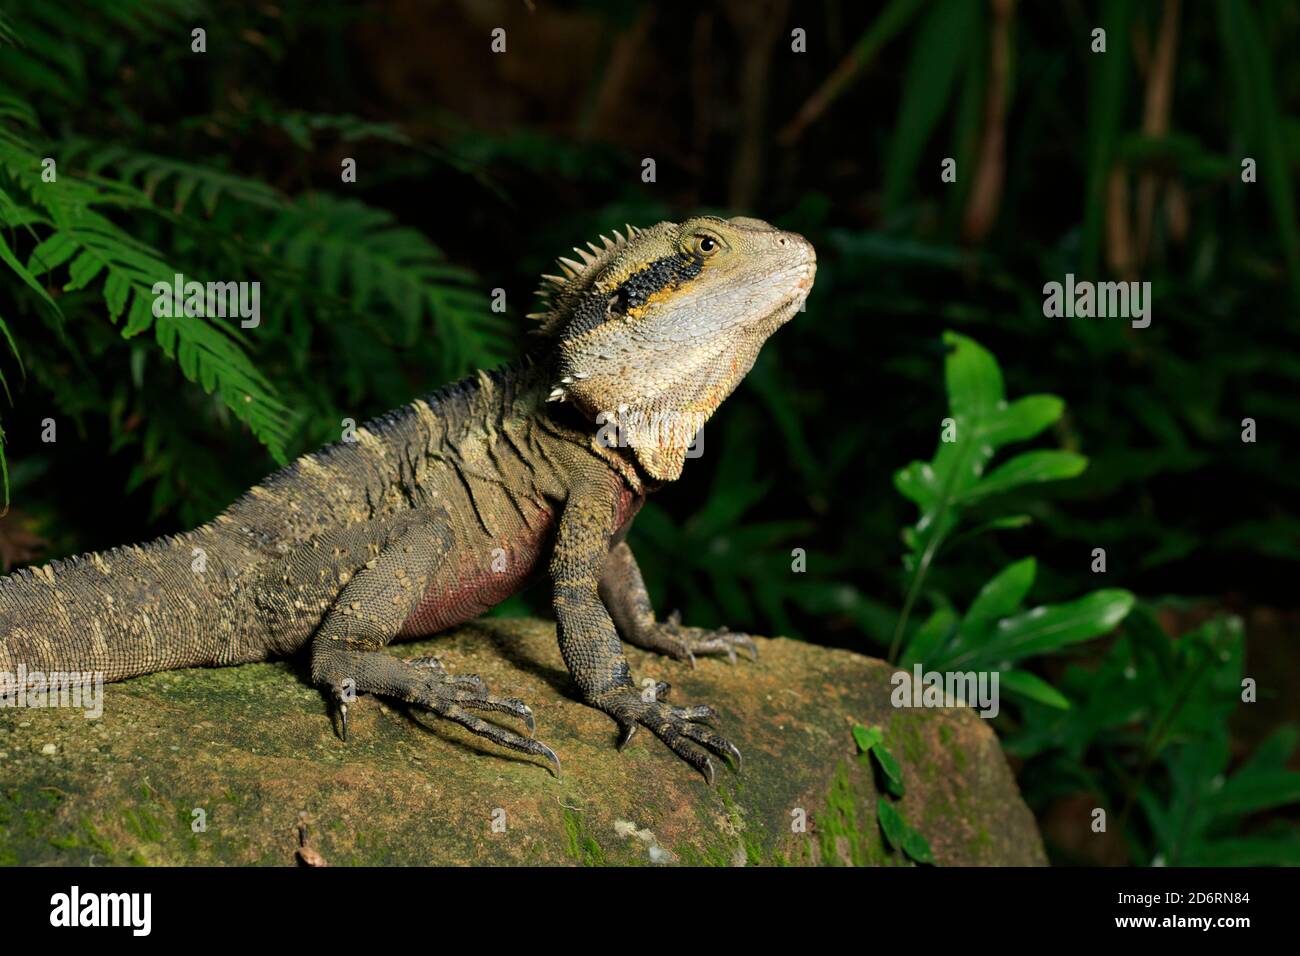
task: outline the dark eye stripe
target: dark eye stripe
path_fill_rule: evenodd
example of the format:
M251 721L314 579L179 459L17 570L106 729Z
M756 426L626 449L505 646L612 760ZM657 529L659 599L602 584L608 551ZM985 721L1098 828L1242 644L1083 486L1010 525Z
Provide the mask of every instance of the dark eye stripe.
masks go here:
M612 294L614 311L624 314L643 305L655 294L671 287L677 287L695 278L702 270L703 258L693 253L678 253L654 261L628 278L616 288Z

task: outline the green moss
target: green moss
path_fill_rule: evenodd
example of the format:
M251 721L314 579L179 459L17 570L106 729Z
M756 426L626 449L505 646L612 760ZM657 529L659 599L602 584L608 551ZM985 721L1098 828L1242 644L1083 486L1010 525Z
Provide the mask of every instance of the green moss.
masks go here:
M77 827L72 832L49 838L49 844L56 848L84 855L81 862L87 863L91 854L96 854L104 858L103 862L111 864L118 862L119 852L107 839L103 837L88 816L83 815L79 818Z
M773 850L748 824L739 802L743 793L744 783L737 778L720 786L719 793L728 821L734 834L738 835L748 865L763 865L771 857ZM728 856L728 865L732 859Z
M121 808L122 821L125 829L145 842L155 843L161 841L163 834L159 821L149 810L145 805L136 808L128 807Z
M605 854L602 848L592 835L587 832L585 825L579 813L566 807L563 811L563 820L570 856L581 866L602 866L606 865Z
M993 841L987 830L981 826L966 844L967 852L974 858L984 858L993 847Z
M841 762L837 767L827 795L825 809L815 818L823 865L844 865L843 851L848 850L850 864L857 866L878 865L888 860L874 821L874 814L865 809L873 807L877 794L873 791L869 794L860 792L846 763Z
M55 824L58 812L67 795L56 787L48 786L34 789L7 788L0 792L0 865L14 865L27 858L33 847L48 842L46 835Z
M402 648L404 653L449 655L459 673L481 672L494 688L513 690L547 712L545 737L575 770L563 787L554 785L543 767L501 753L448 723L383 709L368 698L356 713L356 735L345 746L331 732L325 706L296 666L276 663L155 675L112 686L105 720L95 723L62 711L33 712L26 726L0 725L7 753L0 796L0 864L292 864L298 813L309 814L309 844L335 866L445 863L647 865L652 861L643 842L616 836L614 822L624 818L651 830L682 863L715 866L899 862L883 845L875 819L876 783L870 759L857 761L836 712L886 730L885 742L907 776L907 812L946 862L961 862L978 827L992 834L993 849L980 848L979 862L1025 858L1019 851L1037 837L1004 808L1019 797L1001 764L988 775L980 747L987 728L959 726L948 712L894 710L879 678L885 667L845 653L775 641L759 663L744 670L705 666L681 676L683 698L720 704L737 747L759 756L737 776L720 769L719 787L704 787L653 740L616 758L603 720L569 697L551 692L544 675L564 673L551 625L498 621L490 626L502 639L485 640L482 627ZM509 838L486 838L483 829L453 824L503 800L517 802ZM967 770L980 764L980 787L953 786L959 748ZM790 811L796 805L809 810L810 833L792 834ZM206 810L206 832L192 831L194 808ZM40 756L44 744L57 742L56 757ZM634 667L644 667L643 652L630 648ZM822 657L837 654L833 680ZM555 800L584 809L559 813ZM828 692L842 703L825 707Z

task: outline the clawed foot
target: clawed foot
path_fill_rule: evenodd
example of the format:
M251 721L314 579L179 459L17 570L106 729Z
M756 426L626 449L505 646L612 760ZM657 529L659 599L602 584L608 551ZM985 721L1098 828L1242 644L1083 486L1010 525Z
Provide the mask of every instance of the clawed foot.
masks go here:
M392 664L406 669L394 687L377 688L374 692L404 700L461 725L475 734L514 751L546 758L557 777L560 773L559 757L546 745L532 738L536 726L532 710L521 699L491 695L483 681L477 675L453 675L447 672L439 660L431 657L419 657L400 662L392 659ZM529 731L527 737L477 716L469 711L505 713L524 721ZM339 698L343 740L347 738L347 702Z
M450 675L436 658L413 658L406 663L427 673L424 684L411 701L463 726L472 732L510 749L546 758L558 777L560 772L560 759L549 747L532 738L536 726L532 711L521 699L491 695L482 679L475 675ZM471 714L469 710L507 713L522 720L527 724L529 737L524 736Z
M652 640L655 645L677 660L687 660L695 668L697 655L726 655L733 665L737 659L737 649L744 649L753 660L757 660L757 644L749 634L731 632L725 627L715 630L682 625L679 614L674 611L665 621L657 622Z
M724 758L738 771L743 757L738 749L708 725L716 721L716 713L708 706L681 707L668 705L657 699L647 699L633 687L623 687L598 696L592 703L615 720L621 731L618 745L620 750L630 741L638 725L647 727L677 754L702 773L709 784L714 783L714 770L709 751Z

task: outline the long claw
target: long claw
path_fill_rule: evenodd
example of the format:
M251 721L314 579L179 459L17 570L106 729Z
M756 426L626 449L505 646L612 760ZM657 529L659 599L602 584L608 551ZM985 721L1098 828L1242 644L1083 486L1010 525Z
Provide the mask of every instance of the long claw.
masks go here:
M348 734L348 722L347 718L348 710L346 703L340 703L339 708L341 727L341 739L346 743Z
M552 749L538 742L538 746L542 749L542 755L552 764L554 776L558 779L561 775L561 763L559 758Z
M636 722L629 722L621 725L619 739L617 745L617 750L622 751L631 740L637 728Z
M709 725L717 719L716 711L706 705L670 706L658 700L646 700L631 686L625 685L592 699L592 703L613 718L620 728L618 746L621 751L632 737L638 725L647 727L681 758L701 772L710 785L717 778L709 751L722 757L730 768L738 770L741 764L740 751Z

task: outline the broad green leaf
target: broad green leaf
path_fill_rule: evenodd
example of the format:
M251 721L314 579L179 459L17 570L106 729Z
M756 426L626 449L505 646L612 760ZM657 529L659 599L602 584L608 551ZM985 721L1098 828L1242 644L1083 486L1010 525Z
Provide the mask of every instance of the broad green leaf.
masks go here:
M903 842L906 825L888 797L879 797L877 803L877 819L888 845L892 848L901 849Z
M955 417L970 418L978 422L991 415L998 406L1004 405L1004 386L1001 371L993 355L973 340L954 332L946 332L942 338L950 350L945 362L945 379L950 408Z
M966 634L983 625L990 624L998 619L1009 615L1018 609L1034 583L1036 575L1036 560L1030 557L1007 566L984 585L971 604L962 622L961 629Z
M999 678L999 688L1012 694L1052 707L1064 710L1070 708L1070 702L1060 691L1030 672L1020 670L1002 671Z
M1005 493L1023 485L1072 478L1082 473L1087 466L1087 458L1072 452L1056 450L1042 450L1022 453L1004 463L967 491L961 498L966 502L992 495Z
M957 614L950 608L945 607L936 610L922 625L913 637L900 661L900 666L909 667L915 663L925 663L938 656L958 625Z
M888 792L896 797L904 797L905 791L901 768L896 760L884 745L883 740L874 745L870 752L883 774Z
M861 725L855 725L852 729L852 734L861 754L869 753L873 746L883 740L883 732L881 728L877 727L868 728Z
M1279 727L1257 746L1252 754L1238 769L1235 775L1237 777L1258 772L1283 770L1300 742L1300 729L1291 723Z
M927 841L903 819L888 798L882 797L877 800L877 819L889 846L899 850L918 863L934 864L933 853Z
M1118 589L1104 589L1064 604L1041 606L1001 620L993 630L988 640L979 647L969 649L951 662L975 666L982 664L988 666L1054 651L1065 646L1094 638L1109 632L1128 614L1135 600L1131 592Z
M1206 802L1216 816L1232 816L1253 813L1258 811L1300 803L1300 773L1283 770L1261 771L1251 773L1239 772L1230 777L1221 789L1211 795Z
M1065 404L1059 397L1052 395L1030 395L1022 398L1008 405L1004 404L996 409L996 413L989 416L987 424L979 437L996 447L1014 442L1031 439L1061 418Z
M935 861L931 848L927 840L913 827L907 824L903 834L902 850L917 863L934 865Z
M1032 438L1062 415L1063 403L1054 396L1028 396L1009 404L1005 399L1003 378L993 355L969 338L949 331L943 337L950 350L945 360L945 378L949 399L951 421L944 422L939 444L932 461L914 461L894 474L894 483L898 492L918 506L918 520L902 534L908 550L903 563L909 577L906 598L890 645L889 658L895 660L910 614L932 561L946 538L962 519L963 507L983 497L1024 485L1078 475L1087 465L1085 457L1062 451L1033 451L1015 457L984 478L985 469L1001 445ZM913 651L910 660L922 659Z

